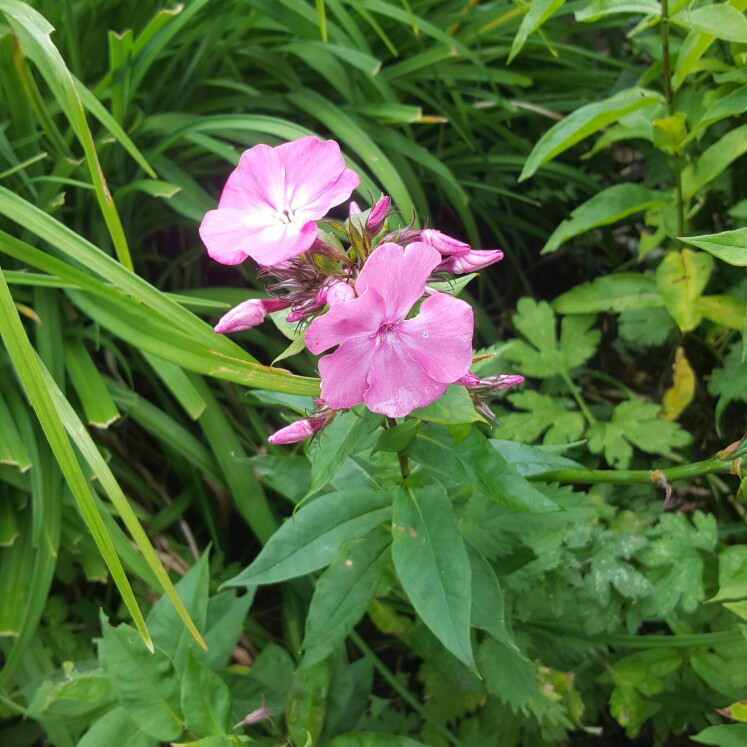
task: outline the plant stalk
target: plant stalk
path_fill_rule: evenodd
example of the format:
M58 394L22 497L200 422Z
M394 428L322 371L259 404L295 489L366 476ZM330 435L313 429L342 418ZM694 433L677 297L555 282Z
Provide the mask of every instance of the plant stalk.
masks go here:
M663 78L663 84L666 102L667 114L670 117L674 116L674 95L672 85L672 75L670 55L669 32L669 13L668 0L661 0L661 15L660 30L662 50ZM673 165L676 202L677 230L677 237L686 236L684 203L682 185L682 159L678 149L673 152ZM681 241L676 238L677 247L681 249Z

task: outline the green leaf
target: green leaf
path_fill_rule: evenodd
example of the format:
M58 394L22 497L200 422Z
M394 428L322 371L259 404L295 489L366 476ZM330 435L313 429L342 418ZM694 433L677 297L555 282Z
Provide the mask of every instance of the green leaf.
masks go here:
M567 405L574 406L569 400L544 395L534 391L525 391L513 395L509 395L508 399L513 407L517 408L523 412L510 412L501 418L501 435L508 439L513 439L523 443L533 443L544 434L542 439L544 444L565 444L574 442L581 438L585 428L585 422L582 414L575 409L569 410Z
M78 671L68 662L63 666L64 678L60 680L47 680L42 682L32 697L28 706L28 715L37 720L52 719L81 719L95 715L112 703L112 694L109 680L100 669Z
M519 54L529 36L540 28L558 9L564 5L565 0L531 0L530 4L512 44L507 63L508 65Z
M685 114L677 113L665 118L653 120L652 125L652 133L654 146L666 152L671 154L680 152L687 137L687 126Z
M740 401L747 402L747 362L744 362L742 350L743 342L736 342L729 350L723 361L723 367L714 370L708 379L708 390L711 395L718 397L715 413L717 428L723 411L728 404L734 401Z
M65 347L64 351L66 368L76 392L83 406L87 422L91 425L98 428L106 428L121 416L110 394L102 377L81 340L73 338L65 341Z
M481 553L468 542L466 546L470 562L472 603L471 608L471 624L487 631L497 640L511 647L516 646L506 627L506 616L502 591L493 568Z
M719 140L702 152L695 163L686 165L682 172L682 185L683 195L686 200L695 197L700 190L712 181L721 176L736 159L747 153L747 123L729 131Z
M380 436L374 448L374 451L396 452L403 451L410 443L417 433L420 426L420 421L416 419L412 419L384 430Z
M392 556L398 577L420 618L451 653L473 670L475 666L470 638L471 593L469 580L471 576L469 559L449 500L443 487L434 485L416 491L401 489L395 493L392 520Z
M600 276L593 281L578 285L557 297L552 303L552 307L558 314L587 314L604 312L615 313L631 310L651 309L661 307L663 303L654 277L631 273Z
M572 212L570 219L563 221L548 239L541 253L546 254L554 252L570 239L596 227L610 224L636 213L668 204L670 197L665 193L648 189L641 184L626 183L615 185L597 194Z
M688 7L671 17L671 22L689 30L712 35L720 39L732 42L747 44L747 19L744 14L727 3L714 3L692 10Z
M331 654L350 632L363 615L378 586L382 571L390 556L389 549L392 539L390 534L383 531L376 530L345 547L318 579L308 612L303 647L305 651L304 666L312 665Z
M386 494L367 490L334 492L323 495L305 504L277 530L250 566L237 576L226 582L225 586L250 586L273 583L308 574L325 566L335 557L345 543L363 536L380 523L385 522L390 515L391 497Z
M660 4L655 0L592 0L585 7L575 13L575 20L589 22L606 16L629 13L660 16L661 11Z
M608 464L619 469L627 469L633 454L631 445L645 452L665 455L673 449L687 445L691 440L689 434L677 424L659 419L660 406L638 400L627 400L616 407L610 421L606 422L597 421L589 427L587 433L589 440L589 448L592 453L603 453Z
M141 725L132 719L127 708L120 706L109 711L96 721L92 725L79 741L75 747L100 747L104 744L108 747L156 747L156 739L146 734Z
M622 91L607 99L580 107L555 125L541 137L527 159L519 178L520 182L530 178L540 167L580 141L610 124L616 122L624 115L641 108L662 102L659 95L644 89L633 88Z
M533 446L506 440L491 439L490 443L519 474L525 477L540 475L546 472L564 469L579 469L583 466L575 461L565 457L548 448Z
M693 127L691 132L687 139L688 141L696 137L712 124L728 117L740 115L744 113L747 109L747 86L743 86L739 88L731 91L712 104Z
M747 302L727 295L714 295L712 296L701 296L698 302L698 310L705 319L730 329L742 331L747 311Z
M377 732L373 733L360 732L343 734L336 737L328 743L327 747L426 747L423 743L414 740L408 737L382 733Z
M531 345L522 341L514 341L504 352L504 357L517 363L521 373L531 376L548 377L565 373L571 369L582 364L594 355L600 338L599 330L589 330L594 321L594 317L576 316L562 319L560 338L556 338L556 318L550 305L543 301L538 303L528 298L521 298L517 305L517 314L512 318L515 326L527 339Z
M698 308L698 301L709 280L713 264L712 258L707 254L694 252L686 248L678 252L671 252L665 256L656 271L656 281L666 308L677 323L681 331L686 332L696 328L702 319Z
M331 661L322 660L311 666L298 668L293 676L288 693L285 711L285 716L289 738L293 744L311 747L318 742L325 721L327 697L329 691L331 675Z
M493 501L516 511L532 513L552 512L558 509L556 504L516 472L477 430L472 430L468 436L457 445L445 428L430 427L419 432L408 448L407 454L435 474L441 476L447 484L455 484L465 488L471 488L483 494Z
M421 420L439 424L459 424L475 422L486 422L484 418L477 413L466 388L458 385L449 385L444 395L430 405L413 410L410 414Z
M190 650L187 658L185 670L181 682L181 706L187 728L193 734L199 737L224 735L229 731L232 708L232 698L228 686L218 675L199 663Z
M362 441L381 425L383 417L369 411L365 408L358 408L337 416L331 424L324 429L322 436L313 443L309 449L309 457L312 463L311 482L307 497L316 493L329 483L348 457L352 453L360 446Z
M152 653L147 649L133 628L123 623L114 629L102 615L103 637L99 645L100 660L105 673L109 676L113 690L119 702L143 731L151 737L164 741L175 741L182 733L182 719L179 707L179 681L173 664L164 653L157 649Z
M717 747L743 747L747 742L747 724L726 724L724 725L710 726L697 734L690 737L693 741L700 743Z
M740 545L725 548L719 555L718 562L719 592L709 601L733 600L747 598L747 547Z
M718 234L684 237L680 240L706 251L717 258L734 266L747 266L747 227L734 230L722 232Z

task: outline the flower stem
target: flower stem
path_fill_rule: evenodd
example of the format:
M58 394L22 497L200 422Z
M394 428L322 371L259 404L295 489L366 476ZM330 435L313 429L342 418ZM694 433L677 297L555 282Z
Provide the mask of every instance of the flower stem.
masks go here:
M590 412L585 402L579 393L575 385L566 371L565 370L560 373L561 377L566 384L579 407L579 408L587 422L591 425L597 421Z
M662 49L663 83L668 117L674 116L674 95L672 85L672 74L670 57L669 30L670 23L669 16L668 0L661 0L661 13L660 32ZM676 202L677 228L677 237L685 235L685 216L682 183L682 162L679 150L675 150L673 154L673 165ZM678 237L676 241L678 248L682 246Z
M526 479L536 481L589 484L599 483L648 484L653 482L652 475L653 470L603 470L581 469L565 469L563 470L554 470L530 476ZM663 470L659 473L669 482L693 478L715 473L733 473L736 460L723 460L714 458Z
M409 461L404 452L396 452L399 463L401 476L406 481L410 475ZM386 428L391 428L397 425L395 418L386 417Z

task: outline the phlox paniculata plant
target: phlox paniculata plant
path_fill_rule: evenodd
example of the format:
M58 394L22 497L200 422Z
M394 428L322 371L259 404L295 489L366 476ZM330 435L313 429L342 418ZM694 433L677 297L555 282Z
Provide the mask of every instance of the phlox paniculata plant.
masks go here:
M269 440L276 445L308 439L329 424L337 413L364 403L372 412L398 419L437 400L451 383L466 387L481 413L493 415L485 404L486 395L521 383L522 377L508 375L481 379L471 372L474 319L470 305L432 285L458 274L476 271L502 259L501 250L478 250L433 228L389 230L388 219L394 209L390 197L383 196L364 212L352 201L346 223L329 222L338 233L320 232L316 221L349 198L359 183L357 173L346 167L338 143L310 136L272 148L261 144L243 153L237 168L229 177L217 208L206 215L199 231L212 259L231 266L250 258L259 263L269 297L248 300L228 312L216 325L216 333L228 333L249 329L261 323L268 314L287 310L286 321L300 325L308 351L316 355L325 353L318 362L322 391L313 413L274 434Z

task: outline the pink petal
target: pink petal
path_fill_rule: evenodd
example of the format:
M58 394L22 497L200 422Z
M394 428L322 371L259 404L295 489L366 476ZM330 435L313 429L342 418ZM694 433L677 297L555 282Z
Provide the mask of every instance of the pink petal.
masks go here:
M417 242L411 244L405 249L393 243L385 243L378 246L368 257L355 284L355 289L359 295L363 294L369 287L373 288L385 302L385 321L391 323L403 319L418 299L423 295L426 281L433 270L441 260L440 254L433 248L423 243Z
M322 218L329 210L347 199L359 183L359 178L355 172L346 168L338 144L331 140L324 142L313 136L309 136L279 146L275 149L284 166L285 172L285 201L296 212L301 211L305 217Z
M231 208L218 208L207 213L200 227L200 235L208 250L208 254L215 260L224 264L238 264L249 256L263 266L269 266L303 253L312 245L317 234L317 228L314 222L304 224L297 222L283 223L275 219L266 212L256 212Z
M404 417L415 409L429 404L437 399L446 391L447 385L437 381L428 376L419 365L406 354L395 333L390 332L376 349L368 378L370 386L365 395L365 402L370 410L391 417Z
M244 152L241 157L238 166L230 175L224 188L219 204L219 208L233 208L247 210L265 210L269 208L280 211L285 210L285 186L286 182L285 169L276 148L261 144Z
M363 402L368 385L367 377L371 364L376 344L372 338L359 337L347 340L332 354L322 357L319 361L319 371L322 379L321 390L321 397L331 409L347 409Z
M474 325L474 317L471 307L465 302L442 293L436 293L427 298L420 307L420 313L414 318L403 322L395 327L395 333L407 355L419 364L423 371L434 380L448 384L456 381L467 373L472 361L472 340Z
M304 334L307 349L314 354L318 354L347 340L364 337L372 338L383 323L385 303L376 292L372 290L352 300L332 305L327 312L313 320Z

